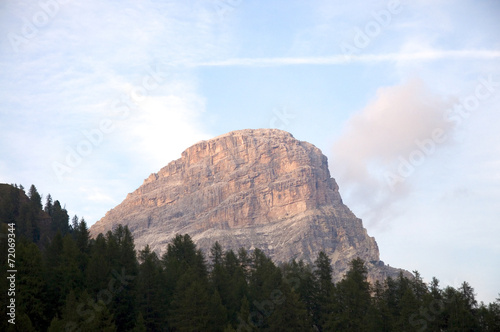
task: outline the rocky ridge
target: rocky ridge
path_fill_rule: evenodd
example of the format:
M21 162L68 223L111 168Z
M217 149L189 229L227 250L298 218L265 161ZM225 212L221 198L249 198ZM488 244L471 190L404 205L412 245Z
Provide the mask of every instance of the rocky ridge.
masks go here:
M374 238L369 236L361 221L343 203L335 180L330 176L327 159L315 145L295 139L290 133L275 129L246 129L232 132L195 144L184 151L180 159L171 162L157 173L151 174L138 189L128 195L124 201L109 212L90 229L92 237L106 232L119 224L128 225L135 238L136 248L141 249L148 244L161 255L166 249L167 243L177 234L189 233L198 247L207 252L216 240L226 249L261 249L276 261L287 261L294 258L310 262L314 261L320 251L324 251L332 261L336 281L341 278L353 258L359 257L366 261L370 280L381 280L388 276L396 276L400 270L387 266L380 260L378 247Z

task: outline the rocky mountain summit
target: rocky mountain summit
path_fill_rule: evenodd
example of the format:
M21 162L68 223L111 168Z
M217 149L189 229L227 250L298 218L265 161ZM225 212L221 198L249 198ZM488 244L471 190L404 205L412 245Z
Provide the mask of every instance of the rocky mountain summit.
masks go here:
M361 221L343 203L335 180L330 176L327 159L318 148L309 143L297 140L289 132L273 129L248 129L231 132L193 145L183 152L181 158L171 162L157 173L151 174L138 189L128 195L124 201L109 212L90 229L92 237L106 232L119 224L128 225L135 239L136 248L141 249L148 244L161 255L166 249L167 243L177 234L189 233L196 245L207 253L216 240L226 249L261 249L275 261L287 261L293 258L313 262L320 251L324 251L332 261L336 280L341 279L351 260L360 256L367 264L370 280L380 280L388 276L396 276L400 270L387 266L380 260L378 247L374 238L369 236Z

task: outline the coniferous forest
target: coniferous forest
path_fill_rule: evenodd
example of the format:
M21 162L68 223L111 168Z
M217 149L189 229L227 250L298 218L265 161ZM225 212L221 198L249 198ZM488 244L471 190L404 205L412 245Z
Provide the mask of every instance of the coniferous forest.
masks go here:
M22 186L0 184L1 255L2 311L0 331L307 331L500 331L500 299L490 304L478 303L472 286L464 281L459 288L441 286L436 278L426 284L416 270L412 279L402 276L373 284L367 282L366 269L361 259L352 260L349 270L340 282L332 284L332 268L326 254L320 253L312 265L294 261L278 265L258 249L252 250L225 251L218 243L214 243L210 252L205 254L198 250L189 235L177 235L168 245L164 254L159 256L148 248L136 248L129 228L119 225L114 230L91 240L85 219L75 216L71 219L60 202L47 195L44 204L34 185L26 192ZM9 323L9 271L8 251L10 242L9 231L13 226L15 233L15 324Z

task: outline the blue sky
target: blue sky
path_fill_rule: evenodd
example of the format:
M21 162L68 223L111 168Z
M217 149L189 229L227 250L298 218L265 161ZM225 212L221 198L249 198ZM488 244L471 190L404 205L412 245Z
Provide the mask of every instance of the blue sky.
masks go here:
M436 275L444 285L459 286L464 279L473 284L480 300L493 301L500 291L500 203L500 112L500 26L498 1L259 1L237 0L175 1L113 1L43 0L39 2L4 0L0 6L0 182L35 185L44 196L48 193L65 204L71 215L77 214L93 224L147 178L196 142L238 129L275 127L291 132L296 138L314 143L328 156L331 174L338 182L344 200L379 243L382 259L393 266L419 271L427 280Z

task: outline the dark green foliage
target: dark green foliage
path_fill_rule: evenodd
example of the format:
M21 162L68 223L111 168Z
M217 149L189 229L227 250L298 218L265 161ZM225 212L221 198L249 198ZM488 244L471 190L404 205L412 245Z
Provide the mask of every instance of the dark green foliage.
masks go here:
M58 232L51 242L46 248L44 252L44 279L46 280L47 288L46 304L47 313L47 317L53 317L57 314L60 314L60 310L64 302L66 295L61 286L68 281L64 280L69 278L63 275L63 271L61 266L63 247L63 240L62 235Z
M87 265L86 274L86 279L87 289L90 295L95 297L102 290L108 288L108 283L112 277L111 270L111 263L106 254L107 252L107 243L105 237L100 233L95 240L92 247L91 247L89 260Z
M45 207L42 211L41 197L34 185L32 185L28 193L29 197L25 194L24 190L5 184L0 184L0 221L4 223L14 223L16 226L16 235L35 243L41 247L45 246L55 235L59 230L64 236L67 232L68 228L68 219L66 210L61 208L59 201L52 202L52 196L48 194Z
M294 292L299 296L299 300L303 303L307 311L308 316L311 318L313 324L318 327L318 323L320 302L320 287L311 266L306 264L302 261L297 262L294 260L289 263L283 264L282 267L285 282L291 289ZM328 317L328 312L325 312L325 317ZM333 285L330 280L331 288ZM327 296L325 293L325 299Z
M237 326L238 322L237 314L238 314L243 298L248 296L248 286L245 277L245 270L238 258L231 249L224 254L223 269L225 286L220 287L219 293L221 294L221 299L227 310L228 318L230 322L233 326Z
M234 252L231 250L224 253L220 245L216 242L211 250L211 255L212 263L210 277L211 286L220 297L222 305L226 308L227 318L232 325L236 326L238 322L237 319L237 314L239 310L241 301L244 296L248 295L247 284L245 277L245 272Z
M19 217L20 211L20 201L22 194L17 188L4 184L0 184L0 220L4 223L9 223L16 222L16 218Z
M51 228L52 232L55 233L59 230L63 236L69 233L69 216L66 209L62 208L60 203L57 199L51 208L47 208L47 205L45 209L50 211L50 216L52 217Z
M37 211L42 209L41 197L36 188L34 185L31 185L30 189L29 190L28 196L30 200L30 203L33 207Z
M127 227L118 225L114 230L91 239L85 221L75 216L70 227L67 211L48 194L42 211L41 198L34 186L29 189L29 198L18 187L0 184L0 249L7 252L7 222L13 222L16 229L17 305L16 326L1 320L0 331L235 331L500 331L500 299L488 305L477 302L473 289L466 281L457 289L451 287L441 288L436 278L426 285L417 271L409 278L402 274L371 285L367 281L367 272L363 260L353 260L343 280L335 284L331 281L333 272L328 256L324 253L319 254L314 265L293 261L278 266L259 249L247 252L243 247L237 253L225 250L216 242L209 254L209 265L189 235L176 235L161 258L148 247L136 252L132 235ZM7 265L6 254L0 257L0 287L7 289ZM4 304L8 300L6 292L0 292L0 299ZM1 313L6 317L6 307L2 305Z
M144 321L142 313L139 313L137 318L135 326L132 332L147 332L148 330ZM151 328L150 331L155 331L155 329Z
M127 331L135 327L135 319L138 313L137 304L137 285L138 265L133 238L127 226L120 225L112 232L108 232L108 254L107 256L111 263L112 273L112 278L108 281L107 296L110 300L110 307L115 319L117 330L122 331Z
M251 331L254 326L253 322L253 318L250 312L250 305L248 300L246 296L242 299L241 303L240 310L237 314L237 325L238 331L247 331L247 330Z
M51 322L48 331L86 331L91 332L96 331L111 332L118 331L113 321L113 316L103 302L95 303L85 290L78 298L72 290L67 296L61 318L55 317Z
M50 194L48 194L46 199L46 203L44 207L44 211L51 216L53 215L53 202L52 198Z
M482 302L478 310L478 317L480 329L482 331L500 331L500 297L496 302L486 305Z
M38 330L34 328L30 318L27 313L23 313L21 312L16 319L16 323L15 325L9 324L8 328L5 330L9 332L11 331L14 332L14 331L19 332L33 332L38 331Z
M324 252L320 252L315 262L315 269L314 273L317 283L317 289L316 302L314 303L315 309L313 312L313 322L319 331L326 331L327 322L330 318L330 313L333 308L333 298L334 286L332 282L332 269L329 258L327 256Z
M342 331L366 331L367 327L367 317L371 303L370 286L367 280L367 271L362 260L358 258L350 262L350 269L343 280L336 285L334 292L332 307L332 312L327 323L327 330Z
M150 331L159 331L166 323L163 313L167 310L164 285L164 271L162 270L161 263L156 254L150 250L148 245L145 249L139 252L139 260L140 262L138 276L137 302L144 326Z
M36 330L41 330L46 328L45 309L45 301L43 301L45 294L46 286L42 271L42 256L38 247L33 243L20 241L16 250L18 271L17 278L17 291L18 311L27 315L30 319L31 323Z
M174 293L169 314L169 324L178 331L208 331L210 319L210 301L206 283L197 276L194 269L188 267L188 270L178 282Z
M2 304L0 308L0 314L4 319L0 319L0 331L7 331L9 325L6 318L7 316L7 304L9 300L7 289L9 288L9 282L7 278L8 262L8 258L6 253L8 252L8 244L7 240L8 228L6 223L0 223L0 249L2 254L0 256L0 289L2 290L0 293L0 303ZM2 203L0 200L0 204Z
M313 331L311 318L308 313L305 304L300 299L299 295L292 290L286 283L284 283L277 294L274 296L273 300L275 307L269 318L269 326L271 331L284 331L282 332L295 331L300 332Z

